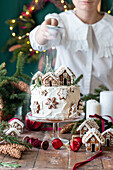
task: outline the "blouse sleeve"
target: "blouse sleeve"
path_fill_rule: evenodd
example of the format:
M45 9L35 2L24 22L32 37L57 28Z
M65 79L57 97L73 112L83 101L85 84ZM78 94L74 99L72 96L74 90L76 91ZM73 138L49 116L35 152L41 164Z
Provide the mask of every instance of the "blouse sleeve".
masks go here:
M36 42L35 35L38 28L39 30L40 25L36 27L30 32L30 33L29 37L32 48L35 50L41 51L46 50L52 47L53 46L59 45L61 40L62 34L63 33L62 30L58 30L58 32L57 37L53 40L48 40L46 44L42 45L41 45ZM45 18L45 20L51 18L56 18L57 19L59 24L57 25L63 28L62 25L62 21L61 23L60 18L58 14L54 13L52 14L48 14Z

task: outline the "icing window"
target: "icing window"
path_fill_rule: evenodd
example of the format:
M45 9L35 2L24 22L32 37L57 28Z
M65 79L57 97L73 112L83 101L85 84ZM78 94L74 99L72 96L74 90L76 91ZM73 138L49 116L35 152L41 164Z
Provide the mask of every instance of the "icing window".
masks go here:
M90 143L88 143L87 146L90 147Z
M97 148L99 145L99 143L96 143Z
M87 130L87 127L84 127L84 130Z
M93 136L91 140L93 142L95 142L95 138Z

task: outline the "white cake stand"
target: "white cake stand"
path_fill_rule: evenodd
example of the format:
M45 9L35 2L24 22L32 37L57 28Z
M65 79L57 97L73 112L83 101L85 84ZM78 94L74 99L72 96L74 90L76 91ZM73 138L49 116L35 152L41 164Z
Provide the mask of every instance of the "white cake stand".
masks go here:
M74 122L80 121L80 120L84 119L85 115L84 111L82 114L81 112L81 116L76 117L75 119L71 119L59 120L52 120L46 119L39 117L41 118L37 118L37 117L32 115L32 112L28 112L27 115L28 119L33 121L45 123L53 123L53 138L52 136L51 140L55 140L53 139L58 138L62 141L63 144L68 144L69 142L69 140L60 138L59 135L59 123Z

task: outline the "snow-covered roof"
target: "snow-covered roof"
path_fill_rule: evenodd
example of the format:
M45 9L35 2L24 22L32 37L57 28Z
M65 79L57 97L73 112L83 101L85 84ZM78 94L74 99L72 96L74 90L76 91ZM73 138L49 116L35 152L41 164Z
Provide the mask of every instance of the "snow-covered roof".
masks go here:
M12 122L7 122L11 125L15 123L17 123L21 126L22 126L23 129L24 125L21 121L17 119L13 119L13 120L10 121Z
M38 76L42 77L44 74L41 72L39 71L34 74L32 79L34 80L37 79Z
M15 132L18 137L20 135L19 131L15 128L10 128L4 133L7 135L8 135L13 132Z
M106 130L101 134L103 135L110 132L113 136L113 128L110 128Z
M103 143L105 142L105 138L103 136L96 128L93 128L91 129L83 136L82 141L84 144L88 142L89 139L93 136L97 137L96 138L99 142L100 143L104 144Z
M63 66L61 66L56 70L55 74L58 76L59 76L66 70L69 75L73 78L76 78L75 74L73 73L69 67L65 66L61 65Z
M77 131L81 130L83 126L84 127L85 126L89 129L94 128L99 129L99 127L95 121L93 120L95 119L86 119L77 129Z
M57 75L54 74L56 73L50 72L46 73L42 78L42 80L47 79L49 77L51 77L56 80L58 79Z

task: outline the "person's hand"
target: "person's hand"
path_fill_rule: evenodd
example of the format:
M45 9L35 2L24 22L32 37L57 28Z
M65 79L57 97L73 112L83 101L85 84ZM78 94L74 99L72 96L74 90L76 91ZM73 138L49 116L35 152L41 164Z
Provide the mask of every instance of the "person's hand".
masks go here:
M42 23L40 28L43 38L47 40L54 39L56 36L58 31L47 27L47 25L56 26L58 25L58 21L54 18L50 18L46 20Z

